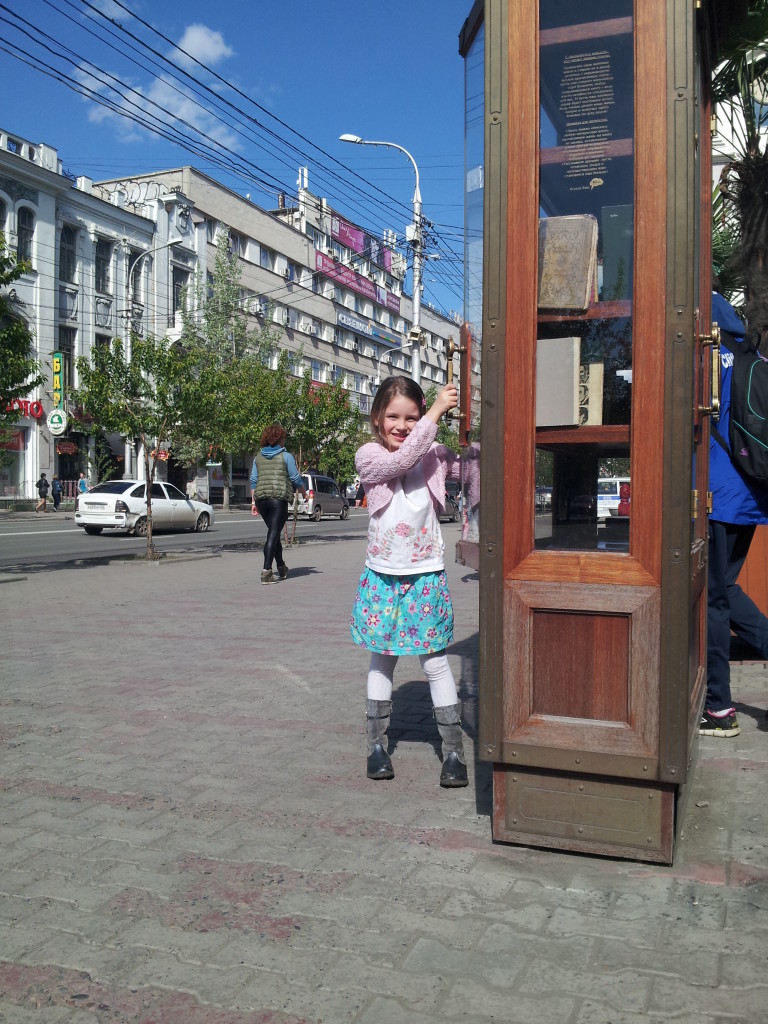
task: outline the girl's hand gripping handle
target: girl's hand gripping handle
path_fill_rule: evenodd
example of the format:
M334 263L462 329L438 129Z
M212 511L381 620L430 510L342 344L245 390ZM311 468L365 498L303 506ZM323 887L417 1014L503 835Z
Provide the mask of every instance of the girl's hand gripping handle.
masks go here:
M425 416L437 423L444 414L458 405L458 391L456 387L452 382L444 386Z

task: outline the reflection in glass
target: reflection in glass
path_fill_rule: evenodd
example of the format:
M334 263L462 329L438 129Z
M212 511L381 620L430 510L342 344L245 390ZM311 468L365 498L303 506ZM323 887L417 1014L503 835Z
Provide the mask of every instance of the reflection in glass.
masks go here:
M537 368L537 407L546 411L537 417L535 547L628 551L630 487L628 465L632 372L632 317L634 221L634 65L632 0L585 0L577 5L565 0L539 0L539 100L540 104L539 167L539 266Z
M535 548L560 548L586 550L628 551L631 514L631 480L628 457L597 458L593 447L569 445L552 452L536 448Z

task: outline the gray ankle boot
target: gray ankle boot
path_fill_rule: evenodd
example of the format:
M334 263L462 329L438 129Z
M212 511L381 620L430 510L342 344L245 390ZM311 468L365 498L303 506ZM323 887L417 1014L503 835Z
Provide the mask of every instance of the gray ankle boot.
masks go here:
M445 788L456 788L468 786L467 771L464 752L461 725L461 703L453 705L434 708L434 715L442 741L443 762L440 777L440 785Z
M387 750L387 732L390 720L392 702L367 699L366 708L368 750L367 767L367 777L374 780L392 779L395 775Z

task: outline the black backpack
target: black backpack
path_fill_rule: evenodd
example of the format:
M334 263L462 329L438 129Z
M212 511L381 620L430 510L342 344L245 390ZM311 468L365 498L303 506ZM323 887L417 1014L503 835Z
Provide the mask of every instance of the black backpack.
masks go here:
M764 485L768 484L768 361L759 354L758 345L753 336L748 335L740 344L727 331L721 331L720 344L734 355L731 382L731 399L728 443L713 425L711 431L713 437L729 454L734 465L746 478Z

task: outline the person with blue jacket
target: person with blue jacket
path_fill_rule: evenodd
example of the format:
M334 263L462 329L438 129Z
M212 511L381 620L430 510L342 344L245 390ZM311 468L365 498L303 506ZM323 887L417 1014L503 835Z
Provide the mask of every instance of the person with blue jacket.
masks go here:
M731 630L748 643L768 661L768 619L742 590L737 581L750 547L756 526L768 523L768 489L741 474L719 442L710 436L709 467L709 487L712 494L712 510L709 521L707 688L706 700L699 731L701 735L723 738L737 736L740 731L731 697L729 656ZM719 415L712 424L727 442L729 431L733 354L723 345L720 350L721 366L721 386ZM712 297L712 319L739 344L744 340L745 328L733 306L716 290Z
M299 491L306 498L306 491L293 456L284 449L286 431L280 424L272 424L265 429L261 436L261 450L254 457L250 480L252 504L266 524L268 533L264 548L264 564L261 576L261 584L276 583L287 578L289 570L284 562L281 540L281 532L288 518L288 504L293 501L294 491ZM272 562L276 562L277 576L273 573Z

